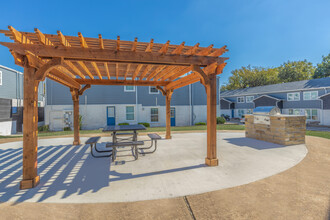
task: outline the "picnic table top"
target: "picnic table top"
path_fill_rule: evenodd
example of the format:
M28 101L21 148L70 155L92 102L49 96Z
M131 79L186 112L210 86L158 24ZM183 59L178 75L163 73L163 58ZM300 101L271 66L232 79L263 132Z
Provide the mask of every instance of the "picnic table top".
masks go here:
M133 125L120 125L106 126L103 130L103 132L109 132L126 131L131 131L142 130L146 130L146 127L140 124L137 124Z

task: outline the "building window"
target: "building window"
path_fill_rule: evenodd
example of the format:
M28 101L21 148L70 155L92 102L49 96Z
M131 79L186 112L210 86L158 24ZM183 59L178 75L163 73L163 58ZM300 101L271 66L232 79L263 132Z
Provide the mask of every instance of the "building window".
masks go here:
M253 109L247 109L247 114L252 114L253 113Z
M254 96L246 96L246 102L249 103L253 102L254 98Z
M159 90L154 86L149 86L149 94L159 94Z
M312 91L308 92L304 92L303 95L303 99L306 100L316 100L318 97L318 91Z
M299 101L300 99L300 93L298 92L294 92L296 93L288 93L287 96L287 100L290 101Z
M2 71L0 71L0 85L2 85Z
M126 106L126 120L134 120L134 106Z
M245 114L245 113L244 109L238 109L238 114L239 118L242 118Z
M244 103L244 97L237 97L237 102L240 103Z
M309 120L318 120L318 113L317 109L306 109L306 119Z
M158 108L151 108L151 122L158 122L159 121L158 112Z
M289 109L289 115L300 115L300 113L299 109Z
M135 86L125 86L124 89L125 92L135 92Z

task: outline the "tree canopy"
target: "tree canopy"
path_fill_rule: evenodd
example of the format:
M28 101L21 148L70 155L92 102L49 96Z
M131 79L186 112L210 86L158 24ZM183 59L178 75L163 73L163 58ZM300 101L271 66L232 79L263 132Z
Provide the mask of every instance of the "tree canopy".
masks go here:
M250 64L249 66L238 69L232 71L232 75L229 79L229 83L226 85L221 87L221 90L230 90L243 88L259 86L264 85L274 84L278 82L278 70L279 69L275 68L251 67Z
M313 76L313 78L317 78L330 77L330 53L326 56L322 56L322 62L319 64L317 64L317 67Z
M323 61L315 68L312 63L306 60L300 61L288 61L284 63L278 67L266 68L268 67L252 67L249 65L245 67L231 71L232 75L230 76L227 84L221 86L221 91L228 90L240 89L250 87L260 86L281 83L297 81L305 80L315 78L330 77L330 54L326 56L323 56Z
M283 64L279 67L279 71L278 76L280 82L290 82L311 79L314 73L315 69L311 62L307 62L307 60L303 60L305 61L289 61Z

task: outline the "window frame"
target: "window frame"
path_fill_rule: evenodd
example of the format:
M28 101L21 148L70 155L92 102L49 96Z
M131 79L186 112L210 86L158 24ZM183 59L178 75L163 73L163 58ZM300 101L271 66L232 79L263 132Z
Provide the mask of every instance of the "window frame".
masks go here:
M307 92L303 92L303 100L317 100L318 96L318 91L305 91ZM305 99L305 94L309 94L310 98L309 99ZM314 99L312 97L312 93L316 93L316 95Z
M149 86L149 94L159 94L159 90L155 87L157 86ZM151 92L151 89L152 87L156 89L158 91L156 92Z
M125 117L126 121L134 121L135 119L135 106L133 105L129 105L125 106ZM127 107L133 107L133 115L133 119L128 119L127 116L128 112L127 111ZM131 114L132 114L132 113L128 113Z
M243 116L247 113L245 113L245 109L238 109L237 113L240 118L242 118L242 116ZM240 116L240 112L244 114L241 114L241 116Z
M287 93L287 101L300 101L301 97L301 96L300 92L293 92L291 93ZM295 94L299 94L299 99L297 100L294 99L295 95ZM289 99L289 95L293 95L293 100L291 100Z
M238 97L237 98L237 103L241 103L245 103L245 97L243 96L242 96ZM239 101L240 98L244 99L243 100L242 102Z
M254 97L254 96L246 96L245 100L246 98L246 103L253 103ZM251 98L252 97L252 100L250 101L248 101L248 98Z
M300 109L295 109L291 108L288 110L288 114L291 115L298 115L299 117L300 113ZM290 113L290 109L292 112L293 113ZM298 114L294 114L297 113L298 112Z
M306 120L317 121L319 120L319 116L318 109L305 109L306 115ZM316 112L316 114L317 115L313 115L313 112ZM313 119L314 116L317 118L315 119ZM310 114L307 113L310 112Z
M3 82L3 74L1 70L0 72L0 86L2 86Z
M150 110L150 122L153 123L158 123L159 121L159 107L151 107ZM152 114L152 109L157 109L157 121L152 121L152 116L156 115L154 114Z
M127 88L127 85L125 85L124 88L124 92L135 92L136 90L136 86L132 86L133 88L133 90L127 90L126 86ZM128 86L130 86L129 84Z

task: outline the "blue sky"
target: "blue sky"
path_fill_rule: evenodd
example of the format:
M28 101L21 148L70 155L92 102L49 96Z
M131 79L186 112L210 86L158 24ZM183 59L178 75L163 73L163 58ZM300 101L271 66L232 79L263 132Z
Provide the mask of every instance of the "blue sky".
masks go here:
M16 1L1 1L0 29L7 29L8 24L14 26L17 30L33 32L35 27L46 33L56 34L56 30L61 30L64 35L76 35L80 32L87 37L97 37L100 32L104 38L114 39L119 35L122 40L132 40L137 36L139 41L149 41L152 37L156 42L165 43L168 39L174 44L179 44L184 40L188 46L199 42L202 47L214 44L216 48L227 44L229 51L224 55L230 58L222 76L222 82L226 82L232 70L246 65L259 66L277 66L289 60L301 60L306 59L315 65L321 61L323 55L327 55L330 51L330 0L249 0L205 0L147 1L141 0L137 1L81 1L60 0L54 1ZM7 48L0 46L0 64L16 69L21 70L21 68L15 65L12 57ZM9 41L1 33L0 41Z

